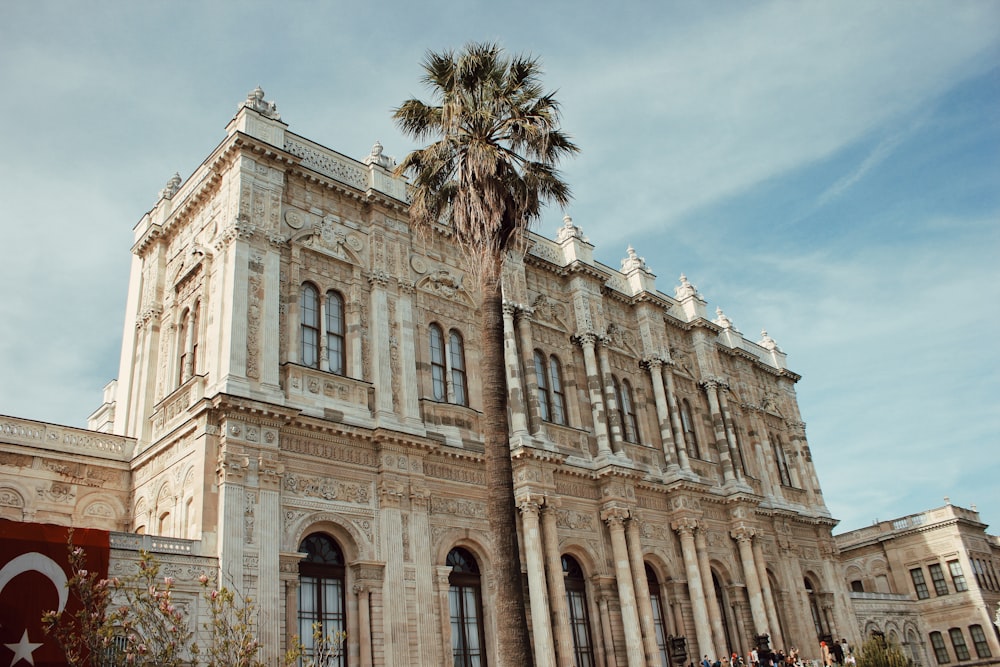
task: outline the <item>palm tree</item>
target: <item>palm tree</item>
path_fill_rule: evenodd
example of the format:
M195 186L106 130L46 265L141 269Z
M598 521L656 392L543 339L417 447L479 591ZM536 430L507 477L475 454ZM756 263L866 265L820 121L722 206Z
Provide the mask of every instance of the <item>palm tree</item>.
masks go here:
M472 43L459 52L428 53L422 63L425 73L423 80L435 97L431 105L415 99L405 101L393 114L399 128L416 140L433 142L405 157L396 172L412 176L411 224L420 231L444 224L465 254L467 270L474 279L478 294L483 378L483 430L488 500L487 508L496 574L496 621L499 665L520 667L532 664L525 610L517 536L517 519L509 444L503 336L501 273L509 252L523 249L527 229L539 217L542 205L551 200L565 207L571 194L555 168L559 160L579 150L559 128L559 106L553 94L542 91L539 60L525 56L508 57L499 45Z

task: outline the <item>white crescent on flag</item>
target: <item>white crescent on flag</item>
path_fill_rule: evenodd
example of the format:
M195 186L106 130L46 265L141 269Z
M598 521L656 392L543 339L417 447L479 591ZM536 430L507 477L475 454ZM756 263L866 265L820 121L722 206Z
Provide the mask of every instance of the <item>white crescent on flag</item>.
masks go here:
M52 581L58 593L59 604L57 612L62 612L66 605L68 599L67 578L62 568L49 557L37 552L30 552L15 557L0 569L0 594L4 587L17 575L30 571L37 571Z

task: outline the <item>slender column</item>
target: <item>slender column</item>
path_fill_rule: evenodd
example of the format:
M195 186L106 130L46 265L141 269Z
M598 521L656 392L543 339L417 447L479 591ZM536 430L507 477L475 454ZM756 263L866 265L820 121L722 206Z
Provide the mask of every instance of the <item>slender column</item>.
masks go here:
M688 584L688 590L691 601L698 648L697 652L698 656L715 653L716 649L713 643L709 616L705 598L696 549L694 535L698 525L694 519L683 519L673 522L672 527L679 535Z
M614 387L607 347L602 339L598 338L596 342L601 343L597 348L599 370L606 407L606 411L610 432L611 448L617 454L625 454L624 446L623 429L620 419L617 402L617 398Z
M295 640L298 636L298 593L299 583L297 579L286 579L285 582L285 646L290 649L293 645Z
M257 511L259 543L258 589L259 615L258 624L263 658L266 663L277 663L280 656L280 607L279 554L280 540L273 537L281 534L282 527L279 494L284 468L275 461L261 457L258 462L259 504Z
M789 429L791 442L796 454L797 466L801 471L801 483L806 492L809 505L814 506L823 504L820 486L812 461L811 454L805 436L805 424L801 422L792 422Z
M638 612L643 639L647 664L656 666L659 662L659 647L657 643L651 599L648 582L646 577L638 518L633 513L625 528L628 549L637 603Z
M612 508L602 512L602 519L606 522L610 535L623 625L625 634L627 662L629 667L645 667L645 660L639 618L636 605L635 592L623 522L628 518L627 510L620 508Z
M193 360L192 356L193 352L193 344L195 336L194 328L195 324L194 310L193 309L187 313L185 325L185 337L183 342L184 358L184 362L181 374L181 384L192 377L194 370Z
M714 430L715 443L720 459L720 463L723 469L724 482L728 483L735 480L734 472L720 407L717 389L720 385L721 381L717 379L708 379L701 383L707 394Z
M380 486L380 511L383 529L381 533L382 551L385 557L385 574L383 585L385 648L385 667L399 667L410 664L408 648L409 644L407 628L405 586L403 569L402 519L400 505L402 494L402 485L390 482L382 482Z
M614 642L610 618L610 613L606 594L602 593L598 604L601 627L601 634L604 638L602 642L604 657L608 667L617 667L617 659L615 655Z
M437 587L441 643L440 644L441 654L444 658L441 664L451 664L453 660L453 654L451 632L451 611L449 595L450 589L449 577L453 568L439 565L436 569L436 578L435 582Z
M515 305L509 302L503 302L504 349L504 355L506 367L509 406L511 418L511 434L513 438L522 438L528 436L528 428L524 386L522 380L521 366L518 354L518 338L515 329L514 315L517 309Z
M369 279L371 287L371 309L369 330L372 349L371 357L373 380L375 388L376 415L383 418L393 416L392 382L391 375L391 352L389 348L388 332L392 329L389 320L388 300L386 289L388 278L383 274L378 272L372 274Z
M675 386L672 369L674 362L668 360L664 362L662 369L666 380L665 386L670 417L670 422L678 457L678 461L681 468L686 471L690 471L691 469L686 447L678 403L677 403Z
M517 329L517 335L524 372L525 392L525 405L527 412L527 427L532 434L540 434L542 430L541 414L538 399L538 382L536 377L534 361L534 347L532 341L530 319L531 310L523 307L518 309L515 321Z
M415 563L415 577L418 637L420 660L421 664L433 665L442 664L438 643L432 639L437 635L434 623L434 598L433 565L430 561L431 545L431 532L428 513L430 490L411 484L410 503L410 540Z
M611 454L608 428L606 419L602 388L595 349L597 335L591 332L575 335L575 340L581 347L583 351L588 390L590 400L599 456L606 456Z
M705 531L702 527L695 535L697 554L702 580L716 652L715 657L721 657L728 654L727 639L724 630L722 612L715 589L714 581L708 555L707 541L705 535Z
M262 387L267 391L277 395L282 393L280 386L280 372L279 341L280 303L282 296L282 289L280 277L281 247L283 241L273 236L269 241L269 247L263 258L263 272L261 276L261 294L259 300L259 307L261 311L257 325L259 332L260 347L259 358L259 376Z
M769 633L768 621L763 601L763 597L752 552L751 542L754 535L754 530L742 526L731 531L732 537L737 540L742 565L747 585L755 634Z
M360 661L361 667L372 667L372 646L370 612L370 592L367 586L355 586L355 593L357 597L357 602L359 622L359 641Z
M766 613L771 634L771 645L776 648L781 647L788 648L781 631L781 627L778 621L777 608L773 597L770 579L767 574L766 563L759 538L751 541L752 551L763 598Z
M721 413L725 427L725 434L729 449L733 459L734 474L737 479L743 480L742 462L743 452L740 451L735 433L735 429L729 409L727 396L725 391L720 391L718 395Z
M287 352L288 360L294 363L301 363L301 328L300 311L302 284L300 276L301 266L301 250L296 244L292 244L291 259L289 266L289 283L294 291L287 303L287 313L286 328L288 344Z
M557 512L558 498L547 498L541 513L541 525L553 629L557 666L562 667L574 667L575 661L571 631L569 623L569 612L561 559L558 543Z
M518 504L522 518L524 547L528 581L535 663L540 667L555 667L555 658L552 631L549 616L548 595L546 585L543 554L539 518L539 505L532 497L521 498Z
M397 306L397 315L399 330L400 369L402 376L400 387L402 398L401 412L405 420L418 427L422 426L420 415L416 355L415 324L413 320L412 307L414 288L413 283L406 283L400 282L399 287L400 294Z
M662 372L663 360L657 357L652 357L642 362L650 374L652 382L655 406L661 438L662 449L664 453L667 470L672 471L677 469L676 450L670 422L670 413L668 407Z

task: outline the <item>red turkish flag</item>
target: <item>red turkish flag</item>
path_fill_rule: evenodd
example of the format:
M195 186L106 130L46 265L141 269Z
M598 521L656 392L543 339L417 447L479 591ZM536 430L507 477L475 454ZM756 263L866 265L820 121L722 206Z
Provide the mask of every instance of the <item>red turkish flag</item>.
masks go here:
M66 582L72 574L68 559L69 528L55 525L16 522L0 519L0 667L50 667L66 665L65 657L54 638L45 634L41 622L43 612L62 609L66 614L73 614L80 609L80 603L66 588ZM73 532L73 543L85 551L85 567L91 572L97 572L99 578L106 578L110 556L109 531L75 528Z

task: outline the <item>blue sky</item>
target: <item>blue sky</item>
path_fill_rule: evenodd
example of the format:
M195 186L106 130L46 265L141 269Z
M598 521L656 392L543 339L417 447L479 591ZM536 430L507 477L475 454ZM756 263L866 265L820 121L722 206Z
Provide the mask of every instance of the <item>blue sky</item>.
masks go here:
M619 8L605 2L171 2L10 2L0 3L0 243L3 316L0 320L0 413L82 426L117 368L133 227L175 170L186 178L224 136L223 128L249 90L260 83L293 131L358 159L379 139L391 155L401 156L414 146L391 125L390 110L409 96L422 96L419 62L425 51L457 47L470 40L493 40L540 57L564 107L564 125L583 150L563 171L576 196L568 212L596 245L599 260L616 267L631 243L658 276L658 289L671 294L682 272L753 341L765 327L800 375L799 402L828 505L844 531L952 502L977 507L995 534L1000 528L1000 347L992 339L1000 326L1000 4L994 2L635 2ZM553 236L563 213L547 212L538 231Z

